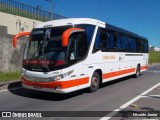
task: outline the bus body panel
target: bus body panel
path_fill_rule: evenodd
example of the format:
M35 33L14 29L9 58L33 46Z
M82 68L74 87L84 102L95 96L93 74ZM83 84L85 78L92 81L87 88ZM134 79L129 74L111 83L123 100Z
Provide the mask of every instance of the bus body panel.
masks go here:
M88 24L95 25L96 27L94 31L89 49L88 53L86 58L80 61L75 64L63 69L47 72L38 72L26 70L22 67L22 85L26 88L35 90L51 92L58 93L67 93L82 89L89 87L91 83L91 79L93 74L96 70L100 70L102 73L102 83L106 82L120 78L131 75L135 74L136 72L137 65L139 64L141 68L141 72L147 70L148 66L148 57L149 57L148 53L118 52L104 52L100 50L94 53L93 54L93 49L98 30L100 28L105 28L106 26L104 22L99 21L92 19L80 19L76 18L78 19L67 19L51 21L40 24L35 27L37 28L41 28L50 27L61 26L79 24ZM73 72L68 76L59 80L44 82L47 79L55 76L62 75L71 71ZM28 80L23 76L25 76L35 79L33 80ZM42 82L38 80L41 78L45 80Z

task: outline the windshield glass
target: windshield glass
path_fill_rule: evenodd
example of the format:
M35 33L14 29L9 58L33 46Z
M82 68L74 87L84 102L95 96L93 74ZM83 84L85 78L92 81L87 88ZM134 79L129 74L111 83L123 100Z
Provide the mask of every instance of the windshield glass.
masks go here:
M77 53L75 57L77 62L79 58L81 59L85 57L89 48L90 42L91 41L95 26L91 25L75 25L74 27L82 28L86 30L85 31L82 35L80 34L72 34L71 40L69 39L70 42L69 42L68 46L64 47L62 45L62 35L64 32L66 30L73 27L73 26L69 25L71 26L54 27L50 28L39 28L33 29L31 33L30 40L27 41L24 53L23 62L23 68L34 71L43 71L43 65L44 63L46 68L47 66L48 71L57 69L61 69L59 67L65 66L66 64L70 64L69 62L71 61L69 56L73 50L71 49L75 48L73 53ZM76 46L79 46L82 49L80 49L77 47L76 49ZM77 39L78 37L79 41Z
M41 64L45 62L46 63L49 65L53 65L56 66L60 65L65 64L66 51L66 47L62 47L61 41L61 37L64 31L70 27L58 27L56 28L52 28L34 29L32 31L30 41L27 43L26 48L24 54L24 59L23 64Z

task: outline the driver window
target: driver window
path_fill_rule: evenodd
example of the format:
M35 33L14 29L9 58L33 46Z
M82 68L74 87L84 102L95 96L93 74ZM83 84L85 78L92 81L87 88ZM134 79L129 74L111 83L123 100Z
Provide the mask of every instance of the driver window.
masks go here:
M71 46L71 47L70 60L74 60L76 55L76 52L75 54L76 50L75 45L76 45L74 41L73 42Z
M84 51L83 53L85 45L84 44L85 39L84 34L85 33L76 33L72 35L70 41L71 39L71 44L69 58L71 60L79 59L83 57L84 55Z

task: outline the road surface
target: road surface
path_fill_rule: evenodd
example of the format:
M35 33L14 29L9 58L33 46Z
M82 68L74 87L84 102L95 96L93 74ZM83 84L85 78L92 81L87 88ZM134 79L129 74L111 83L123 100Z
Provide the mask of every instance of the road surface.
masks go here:
M126 103L142 93L160 82L160 65L155 65L157 66L150 66L148 70L145 72L141 73L140 77L136 78L128 77L109 82L103 85L97 92L93 93L89 93L85 90L83 90L68 94L58 94L43 92L28 90L21 87L17 88L18 89L2 91L0 93L0 111L98 111L106 111L106 115L107 115L109 111L113 111ZM98 117L77 117L73 117L69 118L63 117L64 118L58 117L54 117L42 118L39 120L43 119L48 120L46 119L53 120L66 120L75 119L82 120L80 119L87 120L91 120L104 119L102 115ZM160 102L158 101L154 103L159 107L155 108L160 111ZM13 118L12 119L16 120L19 118ZM159 94L160 96L160 92L159 90ZM160 99L160 97L158 98L156 99ZM157 98L153 98L151 99L155 99Z

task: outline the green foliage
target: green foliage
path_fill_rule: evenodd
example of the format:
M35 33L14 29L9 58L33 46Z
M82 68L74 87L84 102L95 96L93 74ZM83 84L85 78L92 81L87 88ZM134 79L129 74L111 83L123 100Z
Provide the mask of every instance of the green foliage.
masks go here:
M160 52L156 51L149 51L149 61L150 65L152 63L160 63Z
M21 75L22 74L18 71L14 72L0 72L0 82L4 81L15 80L19 80Z

